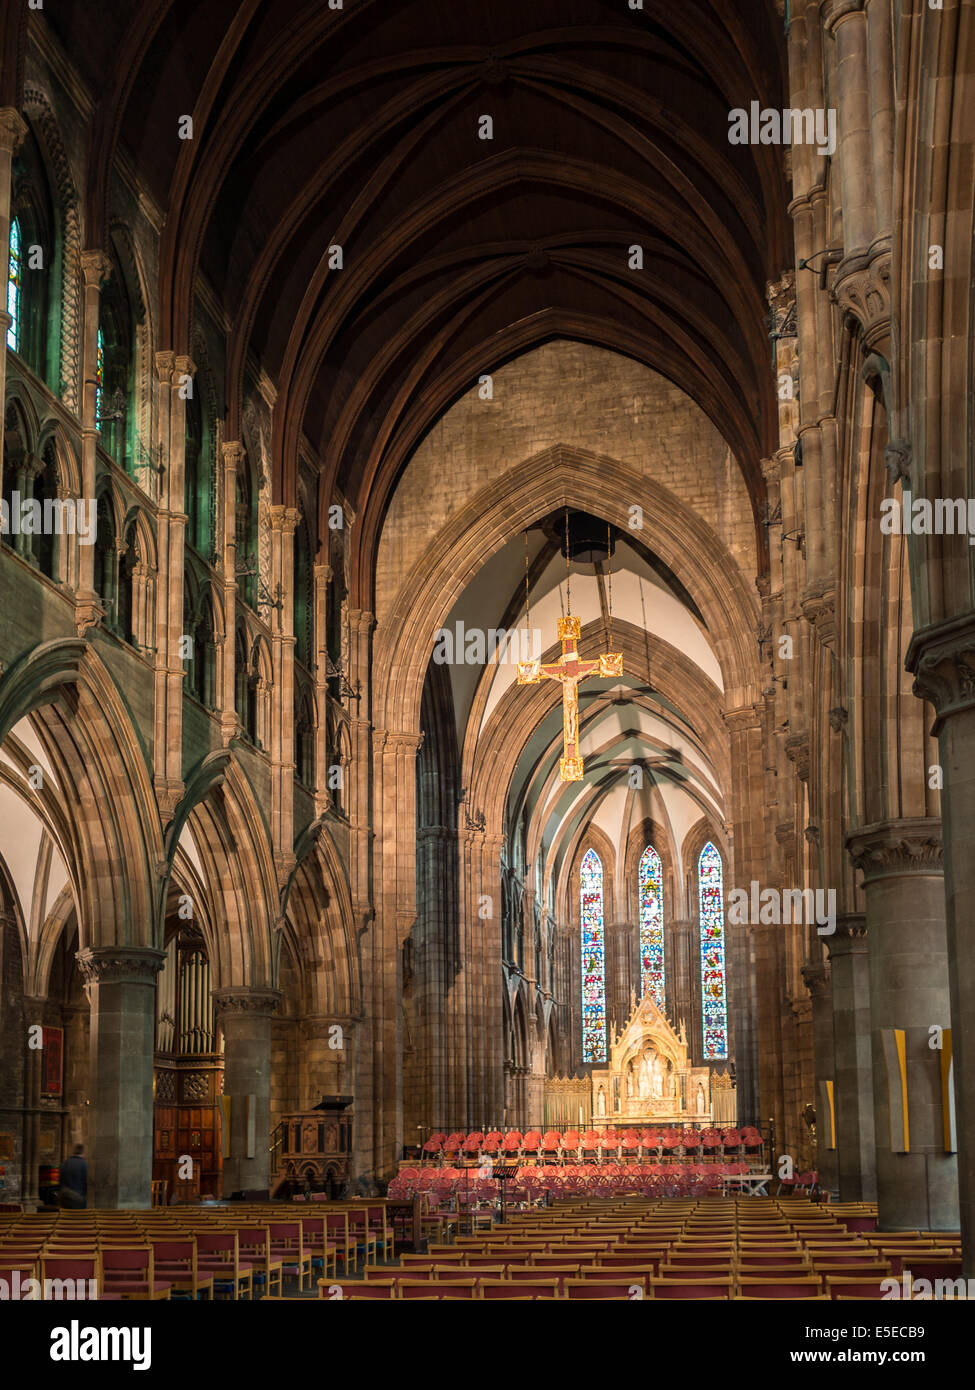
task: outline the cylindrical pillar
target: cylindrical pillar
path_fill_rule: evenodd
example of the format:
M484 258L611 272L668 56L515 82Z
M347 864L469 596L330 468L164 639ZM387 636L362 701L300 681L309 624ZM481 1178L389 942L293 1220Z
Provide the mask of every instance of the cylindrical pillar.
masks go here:
M91 1009L90 1040L89 1205L114 1208L141 1208L150 1207L153 1146L153 1080L156 977L165 960L165 953L149 948L104 946L78 951L77 960L86 982Z
M949 1025L949 992L941 824L937 818L905 818L861 828L846 838L853 864L863 871L868 933L878 1221L881 1231L958 1229L957 1158L945 1150L945 1129L939 1052L930 1046L932 1029Z
M866 915L847 914L837 918L835 933L826 940L831 962L833 1029L833 1100L837 1155L837 1178L839 1199L844 1202L877 1200L874 1142L873 1084L871 1047L870 983Z
M224 1092L230 1103L230 1151L223 1164L223 1194L228 1196L237 1191L268 1193L270 1177L270 1109L271 1031L272 1017L280 996L280 991L257 987L241 987L221 990L213 993L225 1037Z

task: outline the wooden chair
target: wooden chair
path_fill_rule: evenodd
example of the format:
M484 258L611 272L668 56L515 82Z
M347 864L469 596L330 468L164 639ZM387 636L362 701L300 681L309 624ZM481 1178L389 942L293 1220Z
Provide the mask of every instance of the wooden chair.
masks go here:
M251 1267L249 1262L240 1260L237 1232L202 1231L198 1229L196 1236L198 1265L204 1276L212 1276L214 1293L229 1291L234 1301L238 1300L243 1292L252 1297Z
M237 1229L238 1244L241 1255L251 1264L252 1287L263 1291L263 1296L272 1295L275 1285L280 1296L283 1292L283 1271L284 1259L278 1255L272 1255L268 1226L242 1226Z
M100 1254L103 1276L103 1293L118 1294L122 1299L148 1301L169 1300L171 1295L171 1285L167 1280L155 1278L152 1246L146 1245L101 1249Z
M157 1276L168 1281L174 1291L187 1295L195 1301L206 1295L213 1300L213 1276L201 1274L198 1267L196 1240L191 1237L179 1240L164 1239L150 1234L149 1242L153 1250L154 1269Z
M311 1255L303 1249L302 1224L300 1220L286 1222L272 1221L268 1224L271 1256L282 1260L283 1274L298 1278L299 1291L304 1289L306 1280L310 1283L311 1273Z

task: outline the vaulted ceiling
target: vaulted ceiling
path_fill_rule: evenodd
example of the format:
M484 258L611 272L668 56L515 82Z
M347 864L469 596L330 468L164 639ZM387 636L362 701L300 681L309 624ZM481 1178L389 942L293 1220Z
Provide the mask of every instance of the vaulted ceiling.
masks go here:
M235 437L245 357L253 351L278 387L274 447L276 496L293 497L301 431L319 447L328 474L357 509L369 558L397 477L429 425L481 375L553 337L574 338L628 353L684 388L722 430L750 486L760 552L761 458L773 449L776 406L765 317L765 284L787 264L787 190L782 149L728 145L728 110L751 102L783 106L784 26L773 0L646 0L641 10L621 0L346 0L341 9L321 0L210 0L189 6L154 0L100 6L96 25L87 0L61 0L44 14L97 96L86 212L89 246L105 239L113 152L123 146L164 212L160 283L160 346L189 350L195 274L201 268L230 315L227 437ZM193 139L178 139L179 120L193 115ZM633 246L642 248L642 270L631 266Z

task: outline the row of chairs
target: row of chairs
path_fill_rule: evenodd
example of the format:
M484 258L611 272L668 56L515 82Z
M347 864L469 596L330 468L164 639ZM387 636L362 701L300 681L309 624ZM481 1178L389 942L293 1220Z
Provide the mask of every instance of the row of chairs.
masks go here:
M393 1235L385 1223L370 1228L366 1208L321 1211L311 1215L292 1213L282 1221L282 1207L245 1207L165 1209L148 1212L24 1214L0 1223L0 1279L39 1280L42 1291L53 1288L52 1297L62 1296L66 1280L78 1281L85 1291L94 1286L102 1297L167 1298L171 1293L194 1298L224 1294L236 1299L282 1290L283 1278L293 1278L301 1291L309 1286L316 1268L324 1277L349 1276L361 1262L393 1257Z
M646 1203L574 1203L543 1212L517 1214L502 1232L459 1238L451 1246L432 1246L427 1255L404 1255L398 1273L366 1269L366 1281L390 1292L341 1285L341 1296L360 1298L405 1296L442 1296L414 1289L417 1282L456 1283L463 1287L491 1284L490 1296L506 1296L492 1285L505 1281L555 1280L561 1297L632 1297L632 1286L642 1286L642 1296L703 1298L795 1298L882 1297L892 1276L910 1268L916 1278L951 1277L961 1272L957 1236L904 1233L867 1239L825 1210L806 1201L740 1198L732 1200ZM333 1286L324 1280L325 1297L337 1297ZM604 1286L601 1293L578 1285Z

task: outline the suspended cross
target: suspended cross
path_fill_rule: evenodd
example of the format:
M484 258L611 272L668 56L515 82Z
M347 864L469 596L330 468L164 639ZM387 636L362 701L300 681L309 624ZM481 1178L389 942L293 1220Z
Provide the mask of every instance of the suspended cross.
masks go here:
M580 617L569 615L558 620L558 637L562 646L562 653L558 663L544 665L540 660L518 663L518 685L540 684L546 678L560 681L563 689L563 755L560 761L560 780L564 783L583 780L583 763L579 753L578 699L577 689L581 680L598 673L600 677L622 676L623 652L603 654L596 660L583 661L578 657L577 645L581 635Z

